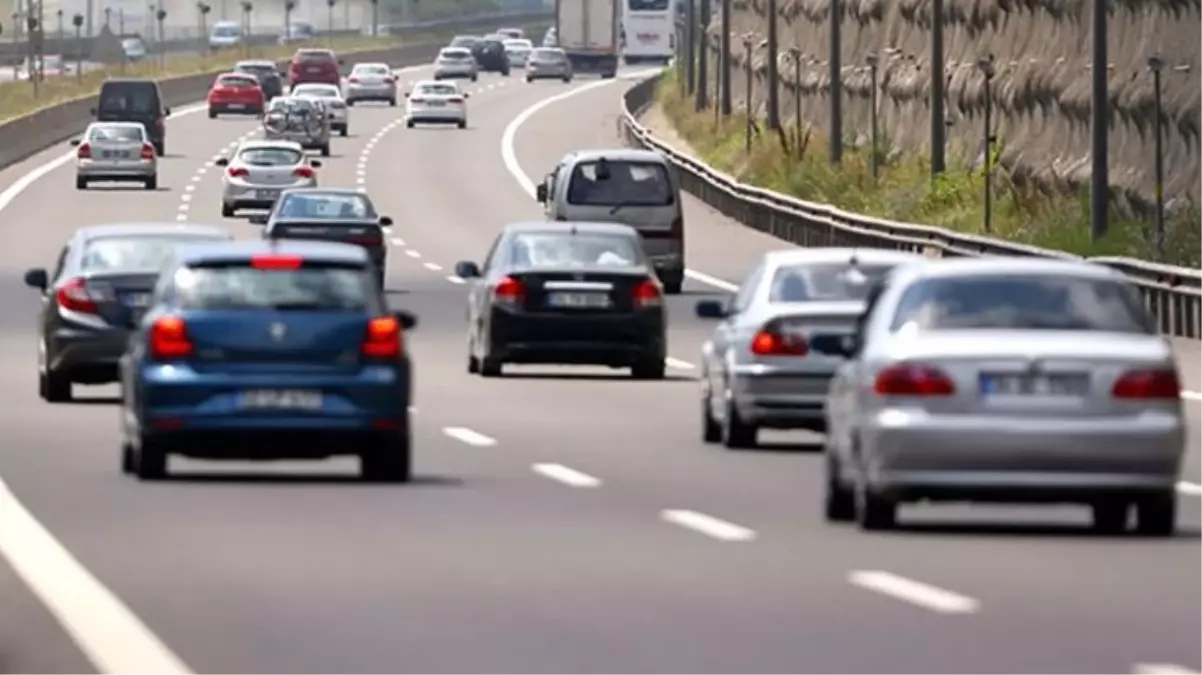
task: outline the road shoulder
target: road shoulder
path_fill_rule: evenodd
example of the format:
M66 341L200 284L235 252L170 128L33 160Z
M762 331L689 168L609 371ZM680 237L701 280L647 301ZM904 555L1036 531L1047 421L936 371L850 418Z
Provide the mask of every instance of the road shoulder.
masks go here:
M4 559L0 556L0 673L96 673L96 670L56 620L26 586Z

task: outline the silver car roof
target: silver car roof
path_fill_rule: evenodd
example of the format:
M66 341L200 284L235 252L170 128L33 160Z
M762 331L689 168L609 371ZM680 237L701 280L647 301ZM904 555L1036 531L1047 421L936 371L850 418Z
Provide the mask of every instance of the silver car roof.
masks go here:
M286 149L304 152L302 147L298 142L287 140L280 140L250 140L242 142L238 147L238 151L250 149Z
M1028 257L1014 257L992 256L979 258L957 258L933 260L920 270L914 270L911 274L925 278L948 277L981 276L1004 274L1033 275L1066 275L1098 279L1109 279L1125 281L1126 277L1119 271L1104 265L1083 261Z

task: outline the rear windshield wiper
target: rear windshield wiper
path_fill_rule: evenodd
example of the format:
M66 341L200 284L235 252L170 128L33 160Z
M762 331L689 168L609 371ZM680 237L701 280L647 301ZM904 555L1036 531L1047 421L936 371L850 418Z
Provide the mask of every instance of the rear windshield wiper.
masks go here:
M328 303L316 302L291 302L287 303L277 303L270 306L271 309L278 311L293 311L316 310L341 309L341 307L332 306Z

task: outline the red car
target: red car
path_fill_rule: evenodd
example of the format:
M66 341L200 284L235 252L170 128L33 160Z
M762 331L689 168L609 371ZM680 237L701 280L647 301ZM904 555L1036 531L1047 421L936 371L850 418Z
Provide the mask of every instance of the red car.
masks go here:
M324 49L300 49L294 55L290 64L289 79L292 86L305 83L318 83L340 85L341 80L340 66L343 62L332 51Z
M266 98L257 78L247 73L226 73L217 77L208 95L208 112L210 120L221 114L261 115L264 111Z

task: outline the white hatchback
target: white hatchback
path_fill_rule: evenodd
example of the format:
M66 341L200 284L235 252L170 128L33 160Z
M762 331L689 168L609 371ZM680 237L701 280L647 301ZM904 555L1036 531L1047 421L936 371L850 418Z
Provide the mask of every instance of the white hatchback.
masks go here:
M349 135L349 120L348 107L342 93L341 89L338 85L319 83L302 83L294 85L290 94L295 97L317 99L323 103L331 114L331 130L344 137Z
M435 81L417 82L412 91L405 94L407 100L406 127L412 128L419 124L456 124L461 130L467 127L467 101L469 94L460 90L457 84L451 82Z

